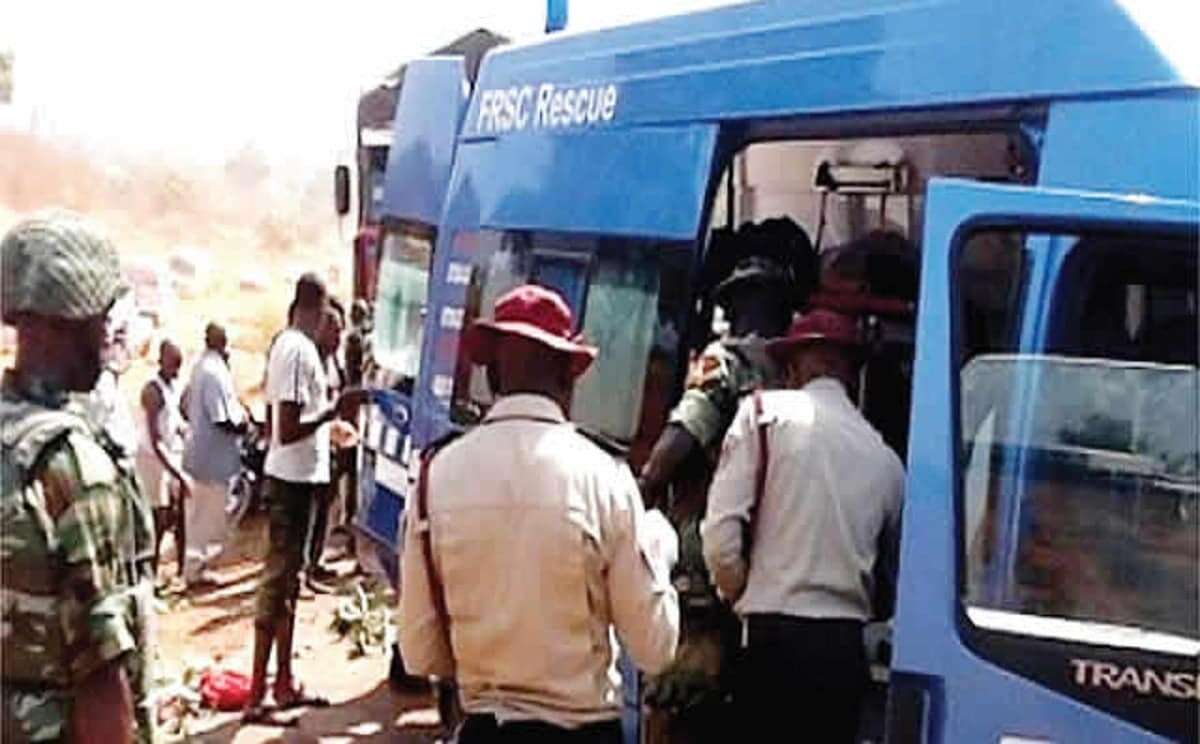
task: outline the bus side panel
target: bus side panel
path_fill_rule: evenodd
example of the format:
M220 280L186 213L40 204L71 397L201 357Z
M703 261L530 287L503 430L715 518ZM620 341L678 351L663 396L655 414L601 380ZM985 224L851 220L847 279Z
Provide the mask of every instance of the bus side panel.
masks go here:
M385 174L382 212L385 217L435 225L440 217L448 186L455 152L456 138L466 104L464 68L462 58L417 59L407 65L403 84L396 108L392 140Z
M1055 102L1050 108L1039 172L1039 185L1107 192L1141 194L1195 201L1200 199L1200 96L1193 93L1142 97L1119 100Z
M672 128L590 131L566 135L522 135L460 144L438 236L432 272L422 352L422 369L415 396L414 443L419 449L449 430L450 398L458 355L459 328L452 321L465 302L468 286L460 281L462 273L449 270L474 250L474 234L481 229L527 229L692 241L699 234L718 131L714 125L699 124Z

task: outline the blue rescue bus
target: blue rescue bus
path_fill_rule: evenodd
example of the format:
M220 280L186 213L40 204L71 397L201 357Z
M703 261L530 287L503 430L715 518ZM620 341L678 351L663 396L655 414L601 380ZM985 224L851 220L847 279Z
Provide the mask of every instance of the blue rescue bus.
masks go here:
M561 290L602 355L575 393L572 416L628 446L633 467L642 464L683 387L688 358L708 337L713 312L698 292L707 249L722 226L788 215L827 248L880 228L904 236L921 268L913 315L866 319L887 384L869 363L861 385L907 402L866 412L906 456L908 474L886 726L892 742L1196 741L1200 710L1200 376L1197 365L1197 264L1200 217L1200 51L1185 3L1144 1L828 0L748 3L593 33L567 34L490 51L472 90L453 60L415 62L407 74L434 82L403 91L390 157L406 175L385 187L385 207L407 224L381 267L377 328L403 328L392 348L393 391L379 396L367 437L380 452L364 491L387 489L395 502L383 538L393 540L415 449L478 420L491 401L485 379L459 352L460 332L508 288L531 279Z

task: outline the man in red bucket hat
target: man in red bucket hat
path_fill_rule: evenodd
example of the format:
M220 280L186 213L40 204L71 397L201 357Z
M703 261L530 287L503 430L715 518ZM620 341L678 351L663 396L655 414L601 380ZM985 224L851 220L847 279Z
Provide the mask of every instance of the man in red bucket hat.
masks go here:
M768 351L785 371L788 389L755 393L744 400L724 440L701 531L705 560L723 598L731 602L743 622L744 665L734 696L744 720L769 731L804 731L814 742L854 742L861 704L869 680L862 634L865 623L873 617L873 566L896 547L904 476L903 464L849 398L861 356L860 333L855 319L819 308L796 320L786 336L768 343Z
M406 512L399 623L401 652L412 673L456 679L466 717L458 739L461 744L485 742L620 742L620 691L612 630L638 666L653 673L672 661L678 637L679 606L668 576L678 550L674 532L659 511L645 511L634 479L624 461L569 423L567 409L576 379L587 371L599 351L576 336L570 308L556 292L525 284L498 299L492 319L476 321L461 339L473 363L484 365L497 400L477 427L448 444L428 448L422 460L415 497Z
M598 349L585 343L573 331L573 316L565 301L555 291L536 285L522 285L497 300L493 320L480 319L468 328L463 340L466 349L473 362L485 367L495 364L497 348L502 340L514 341L521 345L528 340L547 348L550 353L564 355L568 364L560 371L567 373L571 381L585 372L598 355ZM537 346L523 346L528 351L533 352L535 357L545 356L545 350L537 350Z

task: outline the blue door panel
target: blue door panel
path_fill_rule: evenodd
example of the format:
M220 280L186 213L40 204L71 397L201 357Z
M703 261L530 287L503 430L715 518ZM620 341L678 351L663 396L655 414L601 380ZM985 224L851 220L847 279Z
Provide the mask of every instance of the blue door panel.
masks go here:
M408 496L407 469L410 445L411 399L407 395L385 390L371 390L370 416L359 479L359 503L355 518L355 528L379 544L381 555L395 556L399 547L399 528Z
M981 184L951 179L935 179L929 187L926 211L913 403L913 435L909 455L893 669L900 675L931 680L932 742L997 741L1002 734L1054 741L1163 741L1151 733L996 666L975 653L964 641L960 625L965 622L959 604L956 449L959 438L955 419L958 376L954 323L956 243L975 226L1077 230L1083 225L1112 228L1152 225L1178 229L1195 226L1200 208L1195 202L1131 196ZM1030 298L1032 306L1046 306Z

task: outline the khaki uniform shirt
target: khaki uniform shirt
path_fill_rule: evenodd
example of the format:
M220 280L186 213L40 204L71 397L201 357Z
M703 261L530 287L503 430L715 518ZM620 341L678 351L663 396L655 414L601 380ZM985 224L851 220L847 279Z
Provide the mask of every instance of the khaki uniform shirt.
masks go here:
M154 649L151 564L154 543L151 513L136 484L131 457L81 414L85 401L44 390L18 390L6 375L0 399L0 434L3 438L2 479L0 494L0 583L2 587L0 633L3 729L0 735L4 742L49 742L66 740L74 687L108 663L121 659L134 698L138 741L154 741L150 659Z
M679 605L668 575L676 538L661 513L644 511L637 486L627 466L576 431L555 402L541 396L513 395L498 400L480 426L438 452L430 465L428 499L434 561L443 586L450 625L447 649L428 583L422 549L424 535L413 505L407 511L398 637L405 662L413 673L457 678L466 712L492 714L501 720L539 720L566 727L617 718L622 704L613 630L638 667L654 673L671 661L678 641Z
M745 399L725 439L709 495L707 513L701 529L705 559L722 595L734 601L738 614L773 613L816 618L870 619L873 573L881 536L897 535L905 473L899 459L851 402L842 384L830 378L818 378L799 390L768 391L762 394L763 419L756 421L752 398ZM766 424L769 455L764 492L751 528L754 535L749 562L744 558L745 528L750 522L760 451L757 425Z

